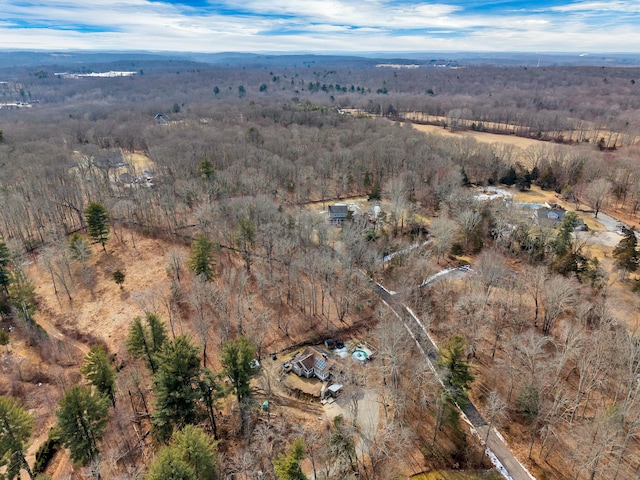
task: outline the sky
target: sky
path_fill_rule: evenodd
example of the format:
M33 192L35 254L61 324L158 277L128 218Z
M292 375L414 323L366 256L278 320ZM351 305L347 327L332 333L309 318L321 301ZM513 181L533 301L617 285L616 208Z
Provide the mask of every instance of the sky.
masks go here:
M351 53L452 51L507 52L640 53L640 0L577 1L573 0L505 1L449 0L435 1L401 0L182 0L0 0L0 48L10 50L115 50L197 52L276 52Z

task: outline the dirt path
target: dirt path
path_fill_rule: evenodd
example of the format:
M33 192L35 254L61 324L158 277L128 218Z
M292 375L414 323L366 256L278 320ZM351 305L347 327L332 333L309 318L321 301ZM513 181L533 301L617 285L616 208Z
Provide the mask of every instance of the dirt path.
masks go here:
M37 316L36 321L47 333L49 337L73 346L77 350L82 353L83 357L89 352L89 347L85 344L68 335L66 335L45 316Z

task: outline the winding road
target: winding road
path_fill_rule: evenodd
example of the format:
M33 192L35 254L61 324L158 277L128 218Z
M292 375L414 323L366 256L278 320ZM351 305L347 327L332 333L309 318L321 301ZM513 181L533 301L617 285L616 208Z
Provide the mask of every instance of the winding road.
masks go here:
M430 368L438 378L443 385L441 373L436 369L438 347L428 333L424 325L416 315L394 295L379 284L370 280L373 290L385 303L402 323L414 340L419 350L426 356ZM487 454L501 474L507 479L518 480L536 480L517 459L511 452L501 436L497 435L495 429L491 430L486 443ZM489 426L473 403L469 401L465 407L458 407L482 442L487 436L487 430ZM455 273L460 269L453 269L449 271ZM435 278L442 278L441 274Z

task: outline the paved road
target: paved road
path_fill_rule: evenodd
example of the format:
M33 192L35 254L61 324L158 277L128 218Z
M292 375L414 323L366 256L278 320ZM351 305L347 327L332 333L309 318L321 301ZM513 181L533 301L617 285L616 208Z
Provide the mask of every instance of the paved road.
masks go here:
M487 447L499 460L506 472L500 472L504 475L505 473L515 480L516 479L531 480L532 477L526 472L524 470L519 462L510 451L508 447L501 438L496 435L493 428L487 440ZM487 437L487 433L488 425L477 428L478 433L483 440Z
M428 334L425 327L399 299L377 283L372 282L372 288L379 297L384 300L402 321L413 337L420 349L427 356L432 368L441 379L441 375L436 370L438 348ZM492 431L489 436L487 446L490 452L497 458L504 468L501 472L505 477L515 480L529 480L533 478L511 452L505 443ZM488 425L473 403L469 401L467 405L461 409L483 440L486 436Z

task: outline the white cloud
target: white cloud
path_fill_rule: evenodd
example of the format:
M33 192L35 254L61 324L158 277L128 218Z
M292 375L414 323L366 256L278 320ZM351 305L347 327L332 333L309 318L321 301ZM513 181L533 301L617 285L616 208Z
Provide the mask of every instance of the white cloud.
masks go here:
M202 51L403 51L434 50L635 51L640 42L637 24L627 15L621 15L620 24L614 24L616 16L607 17L607 28L596 28L585 19L591 13L612 12L640 13L640 2L619 0L610 2L589 1L566 4L547 11L513 12L508 15L472 15L455 6L439 3L405 4L383 0L364 0L356 2L345 0L246 0L239 11L237 2L226 0L226 13L142 0L33 1L4 0L0 32L3 49L84 49ZM30 25L49 28L25 28Z
M577 2L559 6L553 7L550 10L558 12L590 12L595 14L599 13L610 12L640 13L640 3L636 0L632 1L626 0L620 0L616 1L589 1Z

